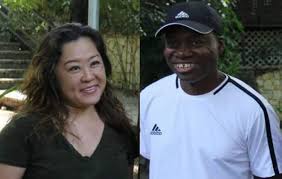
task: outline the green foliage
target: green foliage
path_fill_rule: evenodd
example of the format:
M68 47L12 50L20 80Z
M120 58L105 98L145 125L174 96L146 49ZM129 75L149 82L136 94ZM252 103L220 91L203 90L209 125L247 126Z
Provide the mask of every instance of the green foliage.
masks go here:
M135 79L136 75L139 71L139 66L136 66L137 61L139 65L139 42L140 20L139 16L140 6L139 0L100 0L100 30L102 34L108 34L104 37L111 36L106 41L111 43L107 45L113 48L107 50L113 58L113 60L122 71L123 80L121 80L122 86L129 87L133 86L133 82L136 89L138 85ZM3 0L6 6L10 7L11 13L9 12L10 24L13 28L22 30L28 35L32 36L33 39L38 42L43 35L52 27L70 21L70 8L71 0ZM122 38L119 36L121 35L125 36Z
M5 95L14 91L18 90L19 87L16 85L17 86L13 86L7 89L2 93L0 95L0 99L4 97Z
M275 109L277 109L278 115L280 117L281 123L282 121L282 106L279 106Z
M141 88L142 88L156 80L170 73L170 72L167 68L163 68L165 63L161 54L162 50L162 41L158 38L154 38L154 34L157 29L164 20L167 7L177 2L183 2L186 0L143 0L141 6L141 15L140 13L141 21L141 74ZM225 43L225 50L223 55L219 61L219 69L223 71L232 75L236 75L239 71L240 63L241 58L239 50L240 50L239 44L241 36L243 32L243 27L237 16L233 10L233 8L236 4L235 5L235 1L227 0L210 0L209 2L221 15L223 19L224 28L224 32L222 38ZM149 44L155 44L153 47ZM147 75L151 73L151 77Z
M164 61L162 55L163 44L159 38L155 38L154 35L156 30L164 20L165 16L165 11L169 5L170 5L176 2L173 0L145 0L141 2L141 11L140 15L141 23L141 40L140 45L141 43L140 54L141 57L140 62L140 85L141 89L160 78L170 73L170 71Z
M59 0L61 1L53 0L3 0L4 5L8 7L10 11L8 15L9 17L9 26L13 28L16 31L20 31L22 34L35 42L39 41L42 36L51 28L57 24L61 24L69 21L70 17L70 0Z
M65 21L69 19L69 14L70 0L20 0L3 0L4 4L12 10L15 11L19 11L17 10L27 13L31 13L35 12L39 15L51 21L51 20L55 20L57 22Z
M222 38L224 40L225 46L225 50L223 55L220 59L219 64L219 69L229 74L233 75L237 75L239 71L241 58L239 42L241 41L241 39L243 32L244 32L242 23L239 20L236 14L233 10L233 9L236 5L236 1L224 0L219 1L217 0L211 0L211 3L214 8L221 14L223 21L223 28L224 26Z
M132 90L139 90L139 58L140 60L139 51L140 45L139 41L140 21L139 10L140 12L140 4L139 0L108 0L106 1L100 1L100 30L102 34L105 34L104 37L107 44L108 52L112 63L113 69L113 75L112 81L115 87Z
M139 0L118 0L120 1L112 0L108 0L106 1L100 1L100 28L103 33L108 33L129 34L138 34L140 27L140 20L139 16L140 6Z
M41 15L42 15L42 17L46 19L50 22L55 22L58 24L62 24L69 21L70 17L70 6L71 0L38 0L36 1L41 1L40 5L36 10L37 13Z
M0 18L0 24L1 22L0 31L0 39L3 41L10 41L11 39L11 35L8 30L8 26L7 22L3 19Z
M38 7L40 3L38 0L3 0L3 3L7 6L12 9L25 9L27 11L31 11L33 9Z

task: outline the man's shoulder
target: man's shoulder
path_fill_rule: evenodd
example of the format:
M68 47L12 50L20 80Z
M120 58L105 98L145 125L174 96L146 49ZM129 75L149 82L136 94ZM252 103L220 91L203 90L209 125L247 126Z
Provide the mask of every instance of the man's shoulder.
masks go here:
M141 96L151 95L155 94L159 94L161 93L170 91L176 88L175 86L176 76L177 75L173 74L162 78L155 82L149 85L141 91Z
M263 96L255 89L248 84L241 80L235 77L231 76L230 77L234 82L233 84L242 90L240 90L240 91L250 98L256 98L263 102L264 103L268 103L265 97Z
M239 103L240 101L240 106L239 104L238 109L239 107L244 108L249 110L247 111L258 111L258 110L262 111L263 108L274 110L271 108L273 108L267 99L255 89L241 80L235 77L230 76L231 81L233 85L233 87L237 90L231 90L235 93L232 93L232 98L236 98ZM241 102L244 101L243 103Z

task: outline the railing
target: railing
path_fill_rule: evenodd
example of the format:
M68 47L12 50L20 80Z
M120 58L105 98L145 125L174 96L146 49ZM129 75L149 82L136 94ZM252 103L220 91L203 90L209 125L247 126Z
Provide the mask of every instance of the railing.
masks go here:
M41 16L37 13L33 11L26 12L21 10L13 11L6 7L2 4L0 4L0 20L4 26L6 26L7 30L20 41L29 49L33 51L37 45L37 42L40 40L41 36L54 27L53 23L48 21Z
M241 45L242 49L241 53L242 57L241 66L242 69L262 69L260 70L267 69L281 69L282 65L282 44L280 39L282 38L282 29L268 29L270 30L262 29L255 29L251 30L246 30L245 34L242 39Z

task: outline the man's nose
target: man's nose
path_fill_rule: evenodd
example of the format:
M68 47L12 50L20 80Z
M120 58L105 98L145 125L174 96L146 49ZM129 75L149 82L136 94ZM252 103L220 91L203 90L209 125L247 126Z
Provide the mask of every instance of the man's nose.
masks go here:
M179 44L178 48L176 50L176 54L179 56L191 56L192 54L192 48L188 45L186 43L182 43L180 44Z

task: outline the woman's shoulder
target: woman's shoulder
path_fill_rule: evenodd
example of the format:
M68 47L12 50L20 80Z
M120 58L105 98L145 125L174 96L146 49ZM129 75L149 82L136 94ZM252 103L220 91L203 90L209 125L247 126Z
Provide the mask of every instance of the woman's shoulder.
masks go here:
M106 124L105 127L104 135L107 135L103 137L110 139L108 140L111 141L109 145L110 145L113 147L114 144L116 146L113 148L117 147L121 149L123 151L127 153L129 162L130 164L133 160L133 159L137 157L138 155L138 150L137 137L133 136L129 137L129 136Z
M125 135L120 131L119 131L110 125L106 124L105 125L102 138L103 141L106 146L117 148L126 148L127 140L128 140L126 135Z
M38 122L39 116L35 114L15 114L10 120L8 124L6 125L11 125L16 126L20 125L22 127L26 126L26 127L34 125Z
M31 142L30 137L32 134L33 128L36 123L36 119L34 115L28 115L24 116L17 114L16 114L1 131L0 134L0 163L3 163L22 167L26 167L30 151Z
M38 121L38 116L33 114L31 115L23 115L15 114L17 115L13 116L2 130L1 132L2 134L7 132L11 133L26 134L32 130L37 123Z

